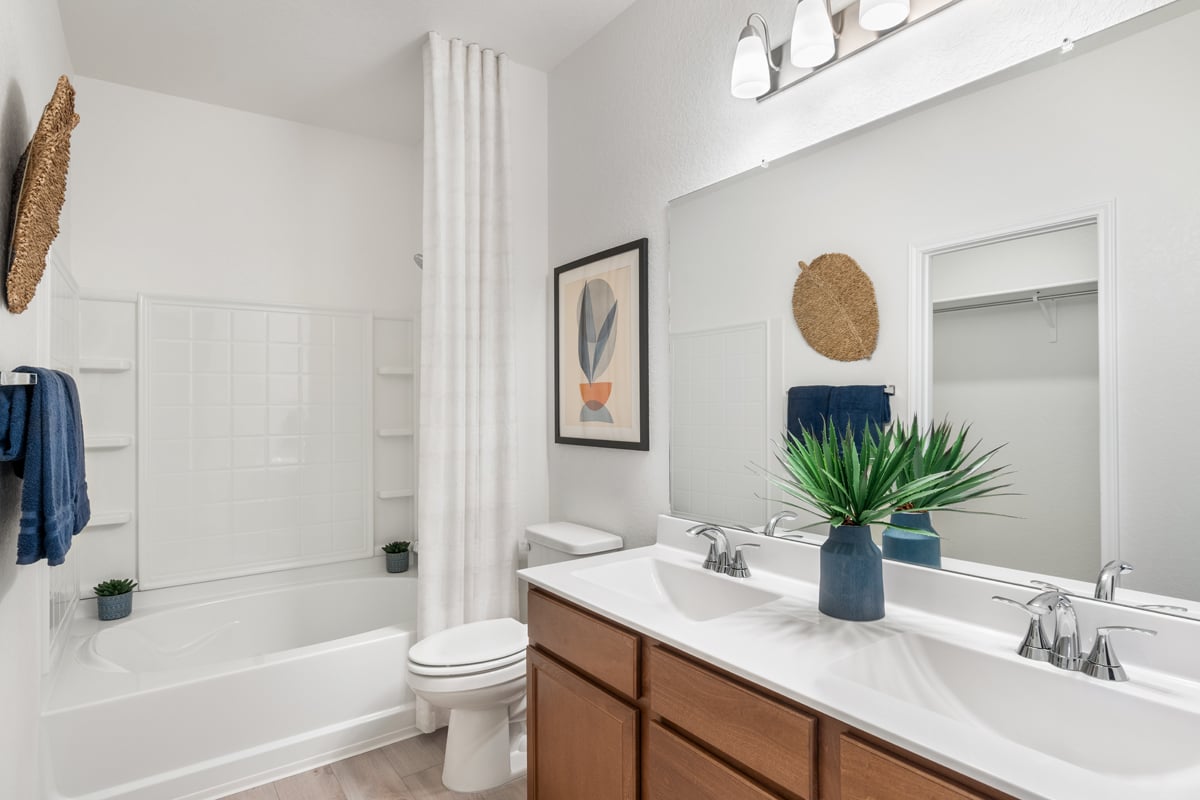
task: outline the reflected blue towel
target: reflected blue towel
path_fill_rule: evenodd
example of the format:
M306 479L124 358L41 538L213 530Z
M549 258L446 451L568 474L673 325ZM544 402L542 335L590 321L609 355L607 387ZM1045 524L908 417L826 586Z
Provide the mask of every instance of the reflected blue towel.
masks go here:
M0 437L0 459L13 461L16 474L23 478L20 527L17 544L17 564L31 564L45 557L51 567L62 563L74 537L90 520L90 504L87 493L81 416L76 386L69 375L42 368L20 367L16 371L36 374L38 382L34 388L5 392L6 430ZM30 394L24 414L20 413L18 393Z
M806 429L819 437L823 434L829 411L831 393L834 387L821 385L797 386L788 389L787 414L787 430L794 438L801 439L801 429Z
M874 432L876 425L881 427L891 422L890 399L885 386L831 386L815 385L791 387L788 392L787 430L791 435L799 438L801 429L807 429L819 436L823 434L826 420L830 420L841 434L849 425L857 443L861 443L862 432L869 427Z

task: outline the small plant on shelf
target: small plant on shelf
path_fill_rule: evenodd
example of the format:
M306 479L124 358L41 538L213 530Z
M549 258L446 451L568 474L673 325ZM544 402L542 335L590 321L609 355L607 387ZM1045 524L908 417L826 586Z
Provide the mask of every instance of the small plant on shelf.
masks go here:
M409 558L410 542L406 541L393 541L381 547L386 556L387 571L390 573L399 573L406 572L409 567Z
M98 615L99 619L105 621L124 618L131 613L133 590L138 584L132 579L110 579L97 584L93 590L97 597Z

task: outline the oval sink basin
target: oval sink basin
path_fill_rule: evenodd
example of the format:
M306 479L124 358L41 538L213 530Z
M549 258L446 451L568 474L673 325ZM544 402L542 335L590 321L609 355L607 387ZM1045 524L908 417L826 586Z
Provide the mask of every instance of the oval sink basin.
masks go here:
M903 702L973 726L983 727L1013 742L1096 773L1131 777L1163 774L1197 767L1195 736L1200 729L1200 714L1153 700L1146 691L1134 695L1119 685L1056 669L1052 666L964 647L914 634L903 634L875 643L829 667L831 676L863 686Z
M706 621L756 607L778 599L779 595L755 587L733 578L652 558L639 558L580 570L574 573L576 577L647 604L666 607L693 621Z

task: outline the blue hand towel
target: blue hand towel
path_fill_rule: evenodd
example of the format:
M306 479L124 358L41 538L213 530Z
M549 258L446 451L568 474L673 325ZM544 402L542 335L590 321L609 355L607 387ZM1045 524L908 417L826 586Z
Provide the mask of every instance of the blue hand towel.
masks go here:
M22 457L27 422L30 389L22 385L0 389L0 461L15 461Z
M879 429L891 422L890 398L884 385L874 386L835 386L830 395L829 417L840 433L846 430L848 425L853 434L856 444L860 444L864 430L870 430L874 437Z
M31 564L45 557L51 567L62 563L74 537L90 520L90 505L87 494L81 417L76 387L70 375L42 368L20 367L16 371L35 374L37 378L24 422L23 450L14 461L15 472L23 479L20 527L17 544L17 564ZM16 404L10 401L9 430L22 424L14 421L12 414Z
M801 439L801 429L806 429L818 437L822 437L830 409L830 396L834 386L815 385L813 386L795 386L788 389L787 414L787 430L791 436Z

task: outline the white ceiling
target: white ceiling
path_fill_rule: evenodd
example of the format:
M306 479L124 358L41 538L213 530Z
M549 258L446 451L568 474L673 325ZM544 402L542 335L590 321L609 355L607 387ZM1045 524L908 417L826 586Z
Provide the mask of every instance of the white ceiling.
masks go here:
M632 4L630 0L106 0L58 0L75 73L84 76L325 127L407 143L418 143L422 134L421 44L430 29L508 53L513 61L547 72Z

